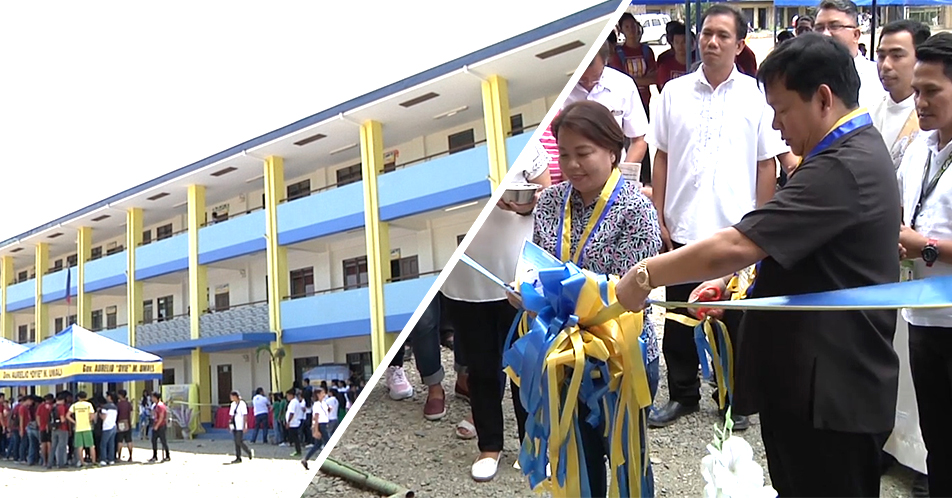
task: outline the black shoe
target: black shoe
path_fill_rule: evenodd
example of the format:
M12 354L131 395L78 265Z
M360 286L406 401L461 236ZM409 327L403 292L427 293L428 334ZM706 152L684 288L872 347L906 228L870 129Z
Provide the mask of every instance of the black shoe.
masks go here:
M750 426L749 417L732 413L731 417L733 424L732 431L737 432L742 432L747 430ZM722 420L726 417L726 409L722 409L724 410L719 410L719 414Z
M248 457L249 460L253 460L254 456L254 450L249 450Z
M929 498L929 490L927 476L928 475L917 473L913 480L912 493L913 498Z
M171 460L170 456L166 456L162 461L163 463L165 462L169 462Z
M153 457L146 462L149 463L156 463L158 461L156 457Z
M240 459L236 459L230 462L232 464L237 464L242 463L242 460Z
M300 462L305 469L308 470L309 470L309 468L307 460L301 460L301 462Z
M671 425L681 417L699 411L699 404L688 405L684 405L676 401L669 401L665 406L660 409L650 413L648 419L648 426L652 428L662 428Z

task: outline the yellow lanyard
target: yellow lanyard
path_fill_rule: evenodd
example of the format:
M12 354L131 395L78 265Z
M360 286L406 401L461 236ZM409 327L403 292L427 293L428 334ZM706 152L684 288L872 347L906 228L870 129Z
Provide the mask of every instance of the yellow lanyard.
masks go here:
M601 190L593 212L580 238L575 251L571 251L571 239L572 229L570 191L566 199L564 209L561 251L560 257L563 262L571 261L580 265L580 259L584 248L592 232L598 224L613 192L621 177L619 169L613 168L611 175Z

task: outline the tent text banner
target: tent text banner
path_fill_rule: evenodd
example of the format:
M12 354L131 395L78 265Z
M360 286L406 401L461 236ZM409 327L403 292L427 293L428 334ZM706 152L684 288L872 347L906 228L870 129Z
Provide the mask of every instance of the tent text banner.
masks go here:
M162 374L162 362L143 363L139 362L110 362L79 361L61 365L26 368L0 368L0 384L7 385L46 383L55 383L71 381L76 382L110 382L159 378Z

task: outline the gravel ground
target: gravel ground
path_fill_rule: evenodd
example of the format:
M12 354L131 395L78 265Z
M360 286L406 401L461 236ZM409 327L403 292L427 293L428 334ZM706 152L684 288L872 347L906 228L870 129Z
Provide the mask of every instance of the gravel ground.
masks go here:
M389 398L382 378L353 422L332 452L330 457L415 491L419 497L532 497L538 495L530 490L524 476L511 467L517 456L516 425L508 395L504 405L508 438L498 476L491 483L474 483L469 476L469 468L478 452L475 441L461 441L455 437L455 424L468 414L468 404L448 393L448 414L441 422L426 421L421 414L427 393L412 361L405 364L408 377L415 386L415 397L396 402ZM656 496L701 496L704 483L700 473L700 459L707 454L706 446L713 437L713 425L721 422L708 385L702 382L702 409L669 427L650 430L651 456L655 474ZM373 497L377 494L354 488L342 480L319 473L304 495L308 498L334 496ZM911 496L911 474L903 468L892 468L884 478L881 497L896 498ZM750 429L740 434L751 444L759 462L767 469L758 418L754 415ZM456 378L452 370L452 352L443 349L443 364L449 370L443 385L450 394ZM663 357L661 381L655 405L660 407L668 398ZM659 309L653 316L660 320L662 315Z
M61 490L87 490L86 494L100 498L128 498L131 491L147 486L149 495L169 497L206 496L231 496L286 497L289 489L296 493L308 485L314 473L305 471L295 458L289 458L290 452L287 448L261 444L248 446L256 452L256 458L250 462L246 457L242 464L228 465L234 457L232 440L227 438L186 441L170 441L171 461L166 463L146 464L152 453L150 443L139 441L134 442L133 463L122 462L113 466L47 470L36 467L27 467L4 460L0 461L0 485L6 494L34 494L43 483L48 483Z

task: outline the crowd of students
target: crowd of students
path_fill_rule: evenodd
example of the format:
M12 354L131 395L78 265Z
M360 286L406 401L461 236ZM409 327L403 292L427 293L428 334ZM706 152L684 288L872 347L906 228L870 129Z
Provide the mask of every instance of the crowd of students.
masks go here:
M127 461L132 461L133 443L133 406L124 389L96 396L91 401L83 390L73 394L70 390L44 396L22 395L10 401L0 392L0 456L21 465L64 468L68 466L98 465L102 466L113 465L122 460L124 447L127 451ZM156 444L162 442L165 462L170 459L166 435L168 420L168 410L158 393L143 393L144 420L140 425L140 437L151 431L153 439L153 457L148 462L158 461Z

